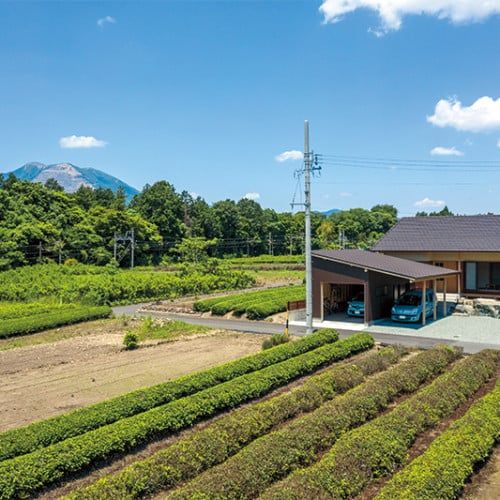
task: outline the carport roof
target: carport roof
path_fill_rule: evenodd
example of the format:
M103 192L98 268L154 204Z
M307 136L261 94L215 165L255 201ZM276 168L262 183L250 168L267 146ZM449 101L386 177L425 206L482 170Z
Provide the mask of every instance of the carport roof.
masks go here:
M427 279L433 279L442 278L459 274L459 271L452 270L440 267L422 263L369 251L361 250L339 250L335 251L327 250L319 250L312 253L313 257L318 258L384 274L400 277L412 281L421 281Z

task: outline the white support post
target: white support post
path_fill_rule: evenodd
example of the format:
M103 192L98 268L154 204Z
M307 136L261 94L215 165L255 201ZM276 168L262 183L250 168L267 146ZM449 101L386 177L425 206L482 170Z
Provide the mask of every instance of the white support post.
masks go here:
M426 307L426 290L427 292L426 284L427 284L426 280L423 281L422 292L422 326L426 326L426 312L427 314Z
M435 278L433 281L433 320L436 321L437 319L437 294L436 296L437 288L437 281Z

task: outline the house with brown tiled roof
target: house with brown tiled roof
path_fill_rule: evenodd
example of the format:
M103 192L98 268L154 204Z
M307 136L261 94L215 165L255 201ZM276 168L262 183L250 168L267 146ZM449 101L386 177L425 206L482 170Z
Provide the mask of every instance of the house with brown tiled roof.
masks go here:
M500 298L500 215L479 215L475 216L449 216L411 217L401 219L371 250L388 255L458 271L459 274L447 278L447 292L473 297L493 297ZM441 279L438 283L438 291L442 291L445 283Z

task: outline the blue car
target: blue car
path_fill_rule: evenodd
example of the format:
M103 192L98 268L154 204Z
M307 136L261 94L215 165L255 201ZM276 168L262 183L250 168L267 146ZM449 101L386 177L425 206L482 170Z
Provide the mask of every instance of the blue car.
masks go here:
M364 293L360 292L350 301L348 302L347 315L351 317L364 317L365 310L364 299Z
M414 322L416 323L422 321L423 308L422 305L422 290L411 290L402 295L396 302L391 311L391 318L393 321L404 322ZM433 290L427 290L426 295L426 317L429 317L433 315L434 304L436 300Z

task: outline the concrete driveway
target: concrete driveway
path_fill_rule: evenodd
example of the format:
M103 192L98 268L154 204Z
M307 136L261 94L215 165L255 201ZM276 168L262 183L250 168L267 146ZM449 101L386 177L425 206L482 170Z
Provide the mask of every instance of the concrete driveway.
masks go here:
M492 346L500 347L500 320L488 317L470 316L453 315L438 320L423 327L420 325L400 324L389 321L384 321L373 325L367 328L365 331L415 337L416 336L445 341L471 342L485 344Z

